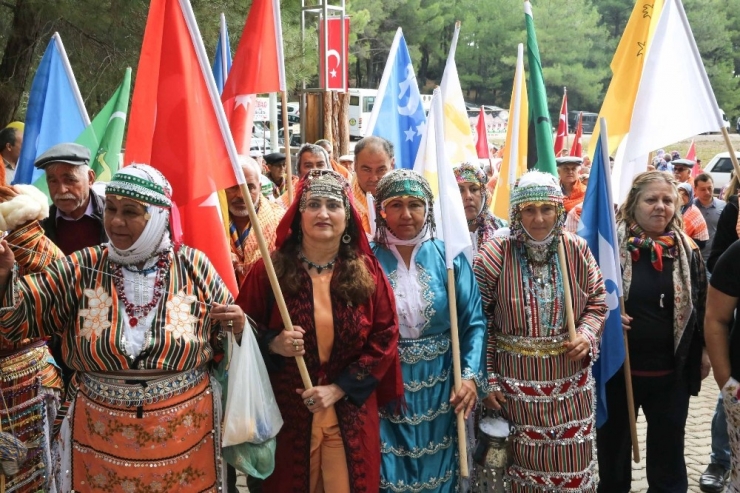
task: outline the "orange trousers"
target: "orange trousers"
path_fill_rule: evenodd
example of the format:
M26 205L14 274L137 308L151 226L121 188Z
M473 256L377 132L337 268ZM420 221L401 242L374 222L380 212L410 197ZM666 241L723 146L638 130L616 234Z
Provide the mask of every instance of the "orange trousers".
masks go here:
M336 424L328 427L312 426L310 457L310 493L349 493L349 475L343 442L339 426Z

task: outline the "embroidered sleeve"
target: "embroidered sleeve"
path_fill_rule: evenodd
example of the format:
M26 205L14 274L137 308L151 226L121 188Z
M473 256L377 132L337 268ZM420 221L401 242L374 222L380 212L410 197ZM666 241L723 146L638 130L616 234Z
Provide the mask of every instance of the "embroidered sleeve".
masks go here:
M481 293L472 268L470 264L462 253L455 258L454 264L456 296L462 372L462 378L475 381L479 394L483 395L487 394L488 385L486 357L487 335L486 322L482 310Z
M31 273L38 272L54 261L65 256L60 249L46 236L38 221L34 222L15 230L6 237L6 239L14 253L15 259L23 273Z
M190 304L203 301L209 308L215 303L222 304L230 304L235 301L213 265L202 252L186 247L181 247L178 255L186 256L191 266L191 281L198 285L200 296L199 300L184 293L177 293L168 303L168 311L179 314L177 323L168 323L164 329L170 331L174 334L187 337L194 332L195 326L200 321L187 318L191 311ZM223 353L223 329L221 322L212 320L207 316L203 323L210 324L209 341L215 352ZM167 317L172 322L174 317Z
M357 406L361 406L372 393L391 365L397 361L399 332L394 299L388 280L382 273L380 265L375 262L366 262L377 282L372 301L372 327L359 358L338 375L334 382L345 392L348 400Z
M578 333L583 335L588 341L590 345L589 355L592 361L598 357L599 351L599 343L606 316L607 309L606 300L606 291L599 267L595 259L585 241L580 241L580 246L577 251L582 256L587 269L587 285L585 290L588 295L588 299L585 308L576 321L576 329Z
M91 286L85 286L81 265L93 265L99 253L99 248L89 248L57 260L38 273L21 276L17 264L0 311L0 336L14 342L29 338L48 336L67 327L70 319L77 315L78 302L84 295L83 290Z
M474 259L473 268L480 292L482 312L487 321L487 334L485 344L485 364L487 376L486 388L489 393L493 391L500 391L497 372L496 351L496 334L493 328L493 319L496 302L496 294L503 260L501 239L496 239L483 245Z

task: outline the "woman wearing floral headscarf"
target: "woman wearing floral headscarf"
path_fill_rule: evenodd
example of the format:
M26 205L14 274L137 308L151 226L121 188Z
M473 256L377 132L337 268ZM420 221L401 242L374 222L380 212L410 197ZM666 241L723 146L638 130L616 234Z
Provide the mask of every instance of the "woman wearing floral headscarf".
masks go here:
M467 163L463 163L453 169L463 201L464 208L474 251L478 250L484 243L490 240L497 229L505 226L505 222L493 215L490 208L493 195L486 187L488 179L484 171L478 166Z
M221 414L220 387L209 377L209 365L220 348L224 330L232 331L239 341L246 319L241 309L233 303L220 278L203 253L184 246L174 247L169 228L172 189L161 173L149 166L135 164L118 171L107 186L104 224L110 243L88 248L54 262L39 273L20 277L15 274L13 254L4 240L0 245L0 336L12 341L60 334L65 362L76 371L68 393L68 411L62 423L58 491L108 492L117 487L126 492L143 491L144 487L171 492L185 485L197 491L220 491L224 485L220 440Z
M482 247L474 263L475 274L480 286L484 312L488 320L488 366L489 384L493 390L485 402L491 408L500 410L514 428L511 436L513 464L506 472L513 492L595 492L596 483L594 382L591 373L592 363L598 353L599 340L606 310L604 286L598 266L584 239L563 231L565 216L562 191L554 176L539 172L529 172L521 177L511 194L510 235L495 238ZM570 285L577 338L570 342L565 320L564 282ZM567 272L562 272L557 243L563 241Z
M394 292L399 320L400 341L398 345L405 390L406 409L381 410L381 491L407 491L448 492L457 491L458 483L457 435L455 424L455 413L463 413L468 416L476 404L478 391L485 382L484 356L485 324L480 307L480 295L469 263L462 254L455 258L454 266L463 386L458 393L453 391L450 321L444 243L433 238L435 228L432 193L428 182L414 171L398 169L385 175L377 184L375 195L377 227L373 250L389 279Z

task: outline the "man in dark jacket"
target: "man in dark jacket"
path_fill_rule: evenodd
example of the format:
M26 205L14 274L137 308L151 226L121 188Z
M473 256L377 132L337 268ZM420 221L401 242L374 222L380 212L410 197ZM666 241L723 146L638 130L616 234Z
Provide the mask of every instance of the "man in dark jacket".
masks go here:
M47 184L53 203L50 209L49 217L42 222L45 233L66 255L87 247L98 245L108 240L103 225L104 199L90 190L95 178L95 173L89 168L90 152L86 147L72 143L63 143L54 146L41 155L35 162L36 167L45 171Z

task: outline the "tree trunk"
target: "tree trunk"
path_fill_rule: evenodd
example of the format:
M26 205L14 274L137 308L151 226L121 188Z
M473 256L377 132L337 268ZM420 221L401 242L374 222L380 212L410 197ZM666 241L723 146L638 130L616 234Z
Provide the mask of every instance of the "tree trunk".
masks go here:
M426 85L428 74L428 70L430 58L430 54L427 46L421 46L421 51L422 55L421 58L419 71L417 76L419 87L423 87Z
M363 80L362 79L362 75L361 62L359 57L357 57L356 62L356 87L360 88L363 87L362 84Z
M17 0L13 15L12 27L0 66L0 125L4 126L8 122L12 121L19 107L30 74L33 61L35 48L42 30L41 14L42 2L35 0Z

